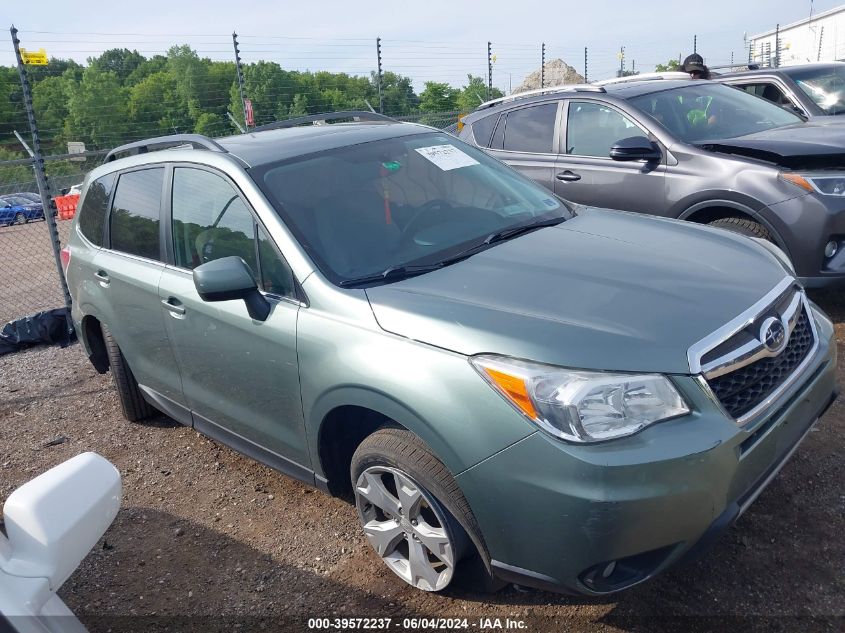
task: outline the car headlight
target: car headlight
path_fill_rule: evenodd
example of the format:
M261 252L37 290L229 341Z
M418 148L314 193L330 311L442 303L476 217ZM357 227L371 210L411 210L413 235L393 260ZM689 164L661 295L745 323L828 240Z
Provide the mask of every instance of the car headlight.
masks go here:
M759 238L751 238L753 239L777 258L787 272L793 276L797 275L796 274L793 264L786 253L779 247L775 244L765 239Z
M778 175L781 179L807 191L830 196L845 196L845 173L810 173L802 174L794 172L782 172Z
M677 390L666 376L658 374L627 374L574 370L484 353L469 360L482 377L522 414L546 432L564 440L581 443L603 441L630 435L654 423L687 414L691 411Z

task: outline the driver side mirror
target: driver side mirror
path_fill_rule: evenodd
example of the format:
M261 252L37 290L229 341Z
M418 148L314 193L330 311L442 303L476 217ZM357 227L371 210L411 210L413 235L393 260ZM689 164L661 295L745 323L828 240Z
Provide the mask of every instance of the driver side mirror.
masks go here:
M658 161L662 159L662 153L658 145L644 136L636 136L619 140L611 147L609 155L613 160L620 161L637 161L641 160L650 161Z
M15 490L6 500L3 511L8 542L0 533L0 567L5 573L15 576L47 579L51 591L55 592L68 578L110 525L119 510L122 494L120 474L110 462L96 453L88 452L79 455L45 472Z
M264 322L270 314L270 304L258 290L252 271L243 259L237 256L230 256L211 261L201 265L193 270L193 279L196 290L203 301L210 302L224 301L241 299L245 302L250 318Z

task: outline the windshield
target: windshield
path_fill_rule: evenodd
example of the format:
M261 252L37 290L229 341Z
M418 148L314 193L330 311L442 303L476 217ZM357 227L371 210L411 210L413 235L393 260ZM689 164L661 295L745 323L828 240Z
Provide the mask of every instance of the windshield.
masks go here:
M845 113L845 64L841 65L814 67L792 72L788 74L804 93L808 96L828 115L835 115Z
M501 231L570 216L568 208L556 196L479 151L446 134L428 133L370 142L319 153L254 169L250 172L304 248L331 281L345 285L359 279L397 269L441 264L476 246L485 248L502 239Z
M629 101L661 124L679 139L686 142L698 142L710 140L733 138L801 122L802 118L766 100L729 86L702 81L695 81L683 87L633 97Z

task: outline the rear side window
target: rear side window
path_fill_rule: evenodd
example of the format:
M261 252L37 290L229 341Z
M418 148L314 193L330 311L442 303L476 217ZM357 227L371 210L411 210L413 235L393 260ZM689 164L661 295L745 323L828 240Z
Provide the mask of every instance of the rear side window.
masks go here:
M121 174L118 180L110 221L111 249L156 260L160 260L160 209L164 168L153 168Z
M112 173L102 177L90 183L78 213L78 226L83 235L96 246L103 246L105 219L107 215L108 205L111 195L116 175Z
M504 150L540 153L551 153L553 149L553 141L558 102L545 104L518 109L508 113L504 133Z
M489 147L494 128L498 119L498 115L494 115L481 118L472 124L472 130L474 138L477 144L483 147Z

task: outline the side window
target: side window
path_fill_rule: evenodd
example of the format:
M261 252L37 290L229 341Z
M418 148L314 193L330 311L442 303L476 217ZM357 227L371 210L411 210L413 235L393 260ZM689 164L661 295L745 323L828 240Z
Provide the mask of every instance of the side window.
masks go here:
M570 102L567 129L566 154L607 158L611 148L617 141L634 136L647 136L647 133L629 119L612 108L594 102Z
M472 130L475 141L480 146L485 147L489 147L492 134L498 119L498 114L481 118L472 124Z
M156 260L160 259L160 241L159 237L160 217L160 208L164 169L159 167L124 173L119 176L110 218L111 249Z
M294 295L293 275L285 262L279 258L269 237L256 223L252 214L234 187L221 177L205 170L178 167L174 169L172 195L172 231L175 265L185 268L192 269L206 262L230 256L240 256L251 269L261 290L282 295Z
M508 150L538 153L552 153L555 123L559 103L554 102L511 111L507 114L506 125L504 132L504 149Z
M760 82L762 83L750 84L741 86L742 90L763 98L779 105L792 105L791 101L776 84L768 82Z
M95 245L102 247L106 215L116 175L112 173L102 177L90 183L79 210L78 226L83 235Z

